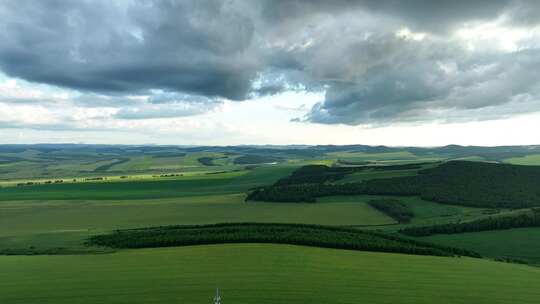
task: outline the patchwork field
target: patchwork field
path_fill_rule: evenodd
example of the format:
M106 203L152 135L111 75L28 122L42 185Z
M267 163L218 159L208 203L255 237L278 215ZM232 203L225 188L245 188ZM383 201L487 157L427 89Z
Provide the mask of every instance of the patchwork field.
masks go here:
M461 159L505 162L531 158L519 150L511 153L474 148L470 153L453 147L430 150L377 147L355 147L323 146L315 148L210 147L206 148L148 147L53 147L0 147L0 303L210 303L216 287L220 288L224 301L238 303L358 303L359 299L369 303L433 303L434 297L452 303L537 303L540 295L536 287L540 281L540 232L535 227L413 237L403 235L403 229L441 225L458 225L499 217L514 217L513 225L536 225L535 221L523 222L519 214L532 214L538 199L534 182L539 171L532 166L506 166L490 163L450 162L460 170L432 171L437 168L449 168L443 160ZM107 235L117 230L158 227L153 231L162 237L159 246L186 242L233 242L240 236L249 243L142 249L90 245L87 240L97 235ZM340 248L345 243L362 250L385 251L393 241L400 239L407 253L435 254L441 250L452 257L423 256L256 243L255 232L260 241L274 241L270 226L261 223L312 224L331 231L341 230L338 243L310 228L299 225L294 229L280 228L281 243ZM240 232L241 224L217 225L229 229L226 241L211 233L206 238L161 233L169 225L193 225L258 222L254 230ZM246 200L248 195L274 185L284 192L283 200ZM376 241L358 236L363 234L385 236ZM511 202L515 199L528 204L513 209ZM408 213L407 221L401 221L395 212ZM291 202L286 195L299 194L300 200ZM467 176L467 188L463 188L461 172ZM506 185L505 200L500 199L501 187ZM383 188L361 188L382 182ZM414 188L420 177L423 191ZM306 202L301 199L311 195L316 199ZM479 256L484 258L464 258L456 255ZM448 178L452 188L444 186Z
M116 199L120 200L135 199L150 199L191 196L213 194L228 194L246 191L251 188L269 183L293 171L295 167L289 166L268 166L254 169L229 172L218 172L214 174L187 174L187 176L158 178L132 179L121 180L121 179L97 181L89 181L77 183L43 184L16 187L12 186L1 189L0 200L57 200Z

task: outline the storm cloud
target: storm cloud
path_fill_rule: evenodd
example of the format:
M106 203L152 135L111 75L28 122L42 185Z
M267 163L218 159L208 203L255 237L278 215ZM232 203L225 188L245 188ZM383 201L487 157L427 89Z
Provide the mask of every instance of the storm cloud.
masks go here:
M540 65L540 8L537 1L514 0L444 1L417 0L405 1L285 1L212 0L190 1L2 1L0 5L0 70L7 75L31 82L56 86L78 93L72 102L81 107L116 107L115 119L141 119L197 115L216 110L225 100L240 101L263 95L273 95L290 90L325 91L325 98L295 121L330 124L382 124L398 122L473 120L492 119L540 110L540 88L537 82Z
M2 30L0 34L0 66L7 74L32 81L46 83L79 90L112 94L137 94L152 89L164 89L208 96L220 96L235 100L244 99L258 67L257 57L252 55L253 27L251 20L241 15L238 8L219 1L182 2L172 1L126 3L105 1L14 1L5 3L5 7L0 12Z

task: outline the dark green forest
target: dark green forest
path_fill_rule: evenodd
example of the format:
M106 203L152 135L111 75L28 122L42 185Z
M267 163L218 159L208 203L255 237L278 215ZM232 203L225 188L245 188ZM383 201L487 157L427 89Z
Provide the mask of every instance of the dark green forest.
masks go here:
M89 239L89 244L115 248L145 248L230 243L274 243L313 246L331 248L412 254L446 256L463 255L467 256L480 257L478 254L467 250L437 245L385 234L348 228L344 228L314 225L288 224L235 223L221 224L190 226L169 226L139 229L119 230L109 234L94 236Z
M333 184L326 182L337 179L333 173L336 169L317 169L327 173L323 174L317 173L313 179L306 174L293 173L290 177L281 180L273 185L256 189L248 195L247 200L262 201L303 202L315 202L317 197L337 195L358 195L362 194L377 195L418 195L423 199L443 203L477 207L500 208L524 208L540 206L540 167L479 162L459 161L450 161L433 168L420 170L418 175L412 176L377 179L356 183Z
M215 166L215 164L213 162L214 158L212 157L201 157L197 159L199 163L200 163L206 166Z
M300 168L293 172L290 176L282 178L275 183L274 186L279 186L295 184L318 183L331 182L339 180L350 174L357 172L370 171L387 171L406 170L421 169L423 165L430 164L428 163L414 163L412 164L388 165L370 165L350 167L345 167L333 166L331 167L323 165L308 165Z
M470 232L475 232L491 230L502 230L515 228L534 227L540 227L540 208L533 208L530 212L526 212L511 216L494 216L469 222L443 224L430 226L406 228L399 231L401 233L416 237L429 236L435 234L452 234Z
M391 217L400 223L409 223L414 216L414 214L412 210L409 206L402 202L398 200L394 199L379 199L375 200L372 200L368 202L369 205Z

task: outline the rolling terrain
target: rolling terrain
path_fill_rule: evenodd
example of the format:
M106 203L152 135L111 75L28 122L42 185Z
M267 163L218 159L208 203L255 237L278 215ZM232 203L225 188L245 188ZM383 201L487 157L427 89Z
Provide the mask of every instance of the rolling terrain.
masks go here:
M184 303L207 303L218 286L226 299L238 303L307 303L358 303L359 297L370 303L432 303L432 297L443 297L454 303L536 303L540 296L537 291L540 262L538 228L523 225L528 223L517 216L531 213L538 202L538 167L531 165L505 165L536 156L536 146L491 148L450 146L438 148L401 148L354 146L175 147L50 145L0 146L0 295L0 303ZM354 230L359 232L342 235L349 245L364 242L360 235L381 235L379 251L399 239L440 248L450 247L481 255L482 258L432 256L361 251L374 247L356 246L360 251L314 247L339 247L334 243L320 243L322 231ZM174 240L169 248L126 249L121 246L91 243L91 239L127 229L153 232L147 237L151 244L167 231ZM269 200L245 199L266 186L280 189L301 189L314 198L308 202L287 200L287 196ZM406 235L406 229L434 230L438 227L477 227L477 222L485 229L448 234ZM210 239L201 238L185 247L177 247L194 234L204 235L202 230L166 230L172 227L216 225ZM515 226L508 228L497 224L501 217ZM243 231L239 223L253 223L253 230ZM244 237L256 232L259 238ZM312 190L327 191L321 196ZM316 231L304 224L322 228Z
M100 303L118 304L123 303L210 303L216 287L221 289L223 301L238 303L359 303L359 298L363 302L378 304L389 303L418 304L431 304L435 298L458 304L537 303L540 296L540 269L522 265L509 264L469 258L451 258L364 252L285 245L234 244L171 248L127 250L109 254L74 256L0 256L0 302L14 304L40 303L49 304L79 303L83 304Z

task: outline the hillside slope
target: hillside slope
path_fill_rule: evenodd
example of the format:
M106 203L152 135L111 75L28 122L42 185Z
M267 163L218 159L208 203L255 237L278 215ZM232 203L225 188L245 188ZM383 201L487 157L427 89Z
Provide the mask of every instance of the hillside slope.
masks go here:
M540 268L466 258L449 258L363 252L282 245L235 244L121 251L114 254L78 256L0 256L0 302L14 304L40 303L45 304L86 304L105 303L109 304L210 303L216 287L220 288L224 303L246 304L251 303L283 303L294 304L304 303L339 304L352 303L434 304L433 299L440 299L453 304L501 304L505 303L536 304L540 298Z

